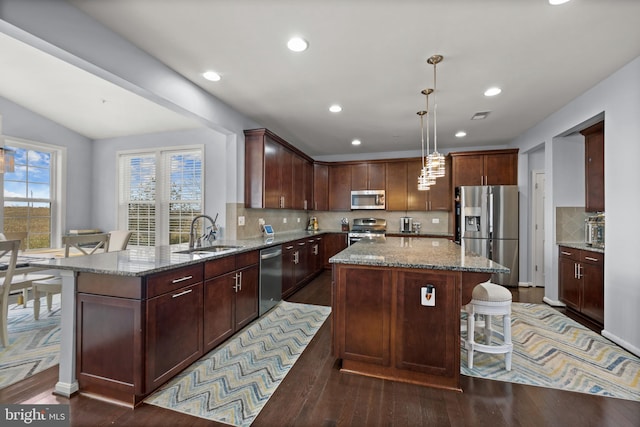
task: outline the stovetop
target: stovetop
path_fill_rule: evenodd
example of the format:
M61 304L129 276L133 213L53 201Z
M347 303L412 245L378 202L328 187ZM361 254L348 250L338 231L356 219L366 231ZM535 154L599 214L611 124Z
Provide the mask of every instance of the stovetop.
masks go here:
M355 218L353 221L353 225L351 231L353 233L385 234L386 230L386 220L379 218Z

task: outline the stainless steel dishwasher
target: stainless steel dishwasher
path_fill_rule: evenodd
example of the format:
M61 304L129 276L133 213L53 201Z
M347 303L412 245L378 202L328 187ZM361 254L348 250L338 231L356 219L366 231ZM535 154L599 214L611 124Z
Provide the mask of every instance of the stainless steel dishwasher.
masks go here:
M275 247L265 248L260 251L260 266L259 299L260 300L259 315L261 316L272 308L281 300L282 292L282 251L280 245Z

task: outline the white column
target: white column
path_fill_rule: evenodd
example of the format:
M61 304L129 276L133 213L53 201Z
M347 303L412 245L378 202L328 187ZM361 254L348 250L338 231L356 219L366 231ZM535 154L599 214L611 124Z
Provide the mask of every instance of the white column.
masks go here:
M76 377L76 332L76 271L62 270L60 272L62 279L61 308L61 330L60 349L59 372L59 379L55 386L54 394L70 397L74 393L80 389Z

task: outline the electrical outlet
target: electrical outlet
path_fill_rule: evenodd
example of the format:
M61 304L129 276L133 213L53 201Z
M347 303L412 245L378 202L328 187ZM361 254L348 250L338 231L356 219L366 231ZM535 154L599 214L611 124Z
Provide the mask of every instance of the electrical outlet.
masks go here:
M285 218L287 217L283 218L283 223L286 224L287 222L287 218Z
M244 226L245 224L245 217L243 216L239 216L238 219L238 226Z
M265 220L263 218L259 218L258 221L258 223L260 226L265 225Z
M298 216L297 221L298 224L299 222L300 224L301 220Z
M439 218L432 218L432 223L434 224L438 224L440 222Z

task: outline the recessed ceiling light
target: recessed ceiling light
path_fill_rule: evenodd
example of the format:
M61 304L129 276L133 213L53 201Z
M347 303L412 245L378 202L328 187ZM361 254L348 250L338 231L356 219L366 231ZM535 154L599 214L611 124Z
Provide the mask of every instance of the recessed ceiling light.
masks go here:
M467 135L465 131L459 131L454 135L458 138L462 138L466 136Z
M549 0L549 4L552 5L560 5L566 3L571 0Z
M202 74L204 78L210 81L217 81L221 80L221 76L217 73L213 71L207 71Z
M301 52L307 49L308 45L308 43L303 39L299 37L293 37L288 41L287 46L289 49L295 52Z
M499 94L500 94L502 90L500 88L496 87L491 87L484 92L484 95L489 97L498 95Z
M339 105L338 104L334 104L329 107L329 111L335 113L341 112L342 111L342 107Z
M359 139L356 139L352 140L351 144L355 146L357 146L361 144L361 141Z

